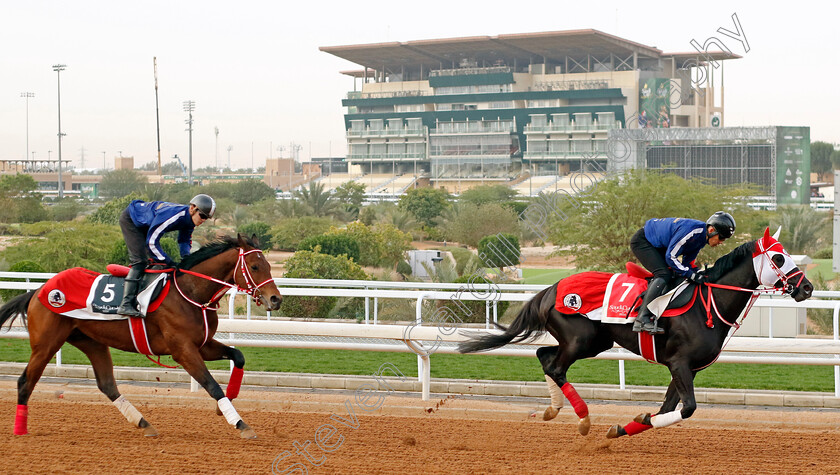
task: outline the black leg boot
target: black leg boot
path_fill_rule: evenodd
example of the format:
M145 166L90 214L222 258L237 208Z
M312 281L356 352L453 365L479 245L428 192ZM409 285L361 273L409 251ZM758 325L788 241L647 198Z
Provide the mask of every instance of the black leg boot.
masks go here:
M653 334L663 333L664 329L656 325L655 317L652 312L648 309L648 305L656 298L660 296L668 283L663 278L654 278L651 281L646 292L637 317L633 327L634 332L646 331Z
M133 317L138 317L143 318L144 316L138 309L137 296L146 265L139 264L132 267L125 279L123 300L118 310L118 314Z

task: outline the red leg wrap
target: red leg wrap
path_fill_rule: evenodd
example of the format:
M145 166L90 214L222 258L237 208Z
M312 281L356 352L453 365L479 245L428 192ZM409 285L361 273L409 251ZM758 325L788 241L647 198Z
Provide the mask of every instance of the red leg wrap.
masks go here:
M28 434L27 427L28 406L19 404L17 407L15 422L14 427L14 435L24 435Z
M633 421L623 427L628 436L631 436L643 432L653 427L650 425L646 425Z
M232 370L229 382L226 389L226 397L231 400L235 399L238 396L243 377L244 372L242 368L234 367Z
M576 414L580 418L585 418L588 414L588 408L586 404L578 394L572 385L567 382L560 388L572 406Z

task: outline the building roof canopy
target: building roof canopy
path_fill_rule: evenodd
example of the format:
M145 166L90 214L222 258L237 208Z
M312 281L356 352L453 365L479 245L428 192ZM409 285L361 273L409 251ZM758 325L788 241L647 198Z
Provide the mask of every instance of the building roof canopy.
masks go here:
M489 66L500 63L510 66L515 64L543 63L543 58L560 62L565 56L582 57L587 55L604 56L611 54L626 57L635 52L644 57L658 58L663 54L660 50L595 30L589 29L549 32L424 40L356 45L320 47L320 51L326 52L371 69L397 71L402 67L435 69L457 67L462 59L474 60L480 65Z

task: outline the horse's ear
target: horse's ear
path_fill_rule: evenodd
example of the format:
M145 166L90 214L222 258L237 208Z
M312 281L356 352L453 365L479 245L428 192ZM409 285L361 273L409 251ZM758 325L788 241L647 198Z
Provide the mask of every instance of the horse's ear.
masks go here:
M776 240L778 241L782 227L780 225L777 230L772 237Z
M245 240L241 234L237 233L237 239L239 247L241 247L243 248L248 246L247 242Z
M257 248L261 247L260 246L260 244L258 236L254 233L251 237L251 241L254 243L254 247Z
M767 242L769 240L770 236L769 231L769 227L767 227L766 229L765 227L765 232L762 239L764 241L762 242Z

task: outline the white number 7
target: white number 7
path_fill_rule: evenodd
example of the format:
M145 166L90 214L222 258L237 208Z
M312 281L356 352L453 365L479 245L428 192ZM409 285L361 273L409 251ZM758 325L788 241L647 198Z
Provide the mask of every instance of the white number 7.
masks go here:
M619 302L623 302L626 297L631 290L635 285L635 283L622 283L621 285L625 287L626 287L626 289L622 295L619 300Z

